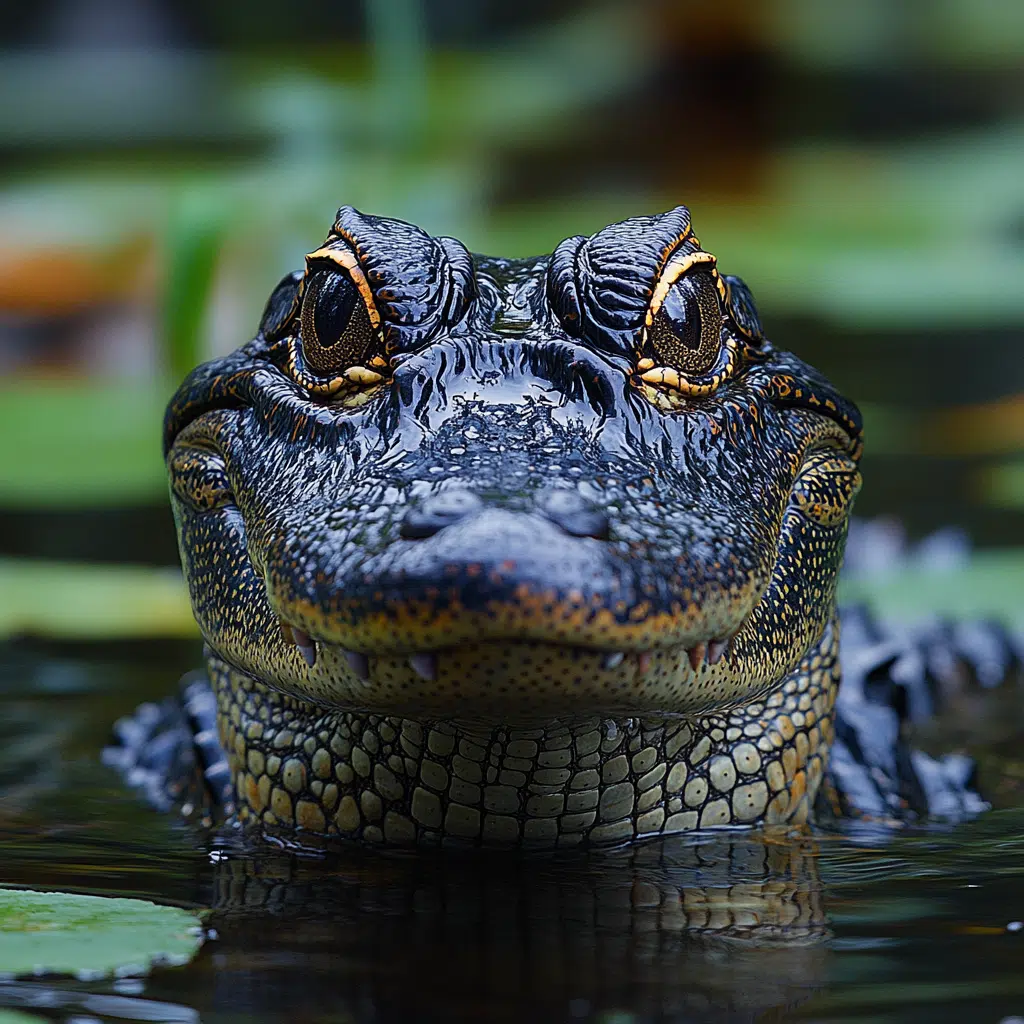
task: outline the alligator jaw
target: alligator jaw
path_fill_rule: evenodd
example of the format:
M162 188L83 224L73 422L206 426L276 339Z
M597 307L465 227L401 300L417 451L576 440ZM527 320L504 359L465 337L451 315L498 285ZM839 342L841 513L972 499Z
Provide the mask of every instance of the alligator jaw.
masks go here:
M400 675L406 713L413 714L422 698L424 714L438 714L445 691L451 700L480 700L496 712L495 693L536 692L571 680L577 695L587 688L602 692L616 709L629 709L641 679L665 682L669 674L691 684L725 670L733 636L711 638L688 646L610 651L568 644L538 642L526 637L408 652L361 652L313 637L300 627L280 619L282 637L295 648L310 672L325 672L329 678L347 677L360 683L359 695L369 699L368 685L379 695L393 690ZM431 690L419 691L418 683L436 684Z
M837 631L828 628L786 681L763 701L704 716L629 713L626 704L603 713L577 691L578 707L562 716L523 718L480 714L482 689L470 700L452 690L458 675L446 670L445 659L460 658L471 669L466 650L440 652L437 680L416 690L419 699L439 690L448 704L448 714L391 714L306 703L241 673L211 653L209 664L242 820L394 846L445 843L476 846L545 848L581 844L600 846L723 824L797 824L806 821L818 790L832 733L832 710L837 681ZM547 655L565 656L556 666L558 684L569 689L597 673L603 653L544 645L508 644L517 665L536 669ZM612 671L622 673L627 698L641 662L651 659L642 689L664 680L666 651L632 652L623 655ZM374 657L374 688L401 672L405 680L419 679L404 657ZM347 663L340 648L321 645L317 668ZM672 668L689 667L687 652L678 650ZM703 683L709 680L712 666L701 667Z

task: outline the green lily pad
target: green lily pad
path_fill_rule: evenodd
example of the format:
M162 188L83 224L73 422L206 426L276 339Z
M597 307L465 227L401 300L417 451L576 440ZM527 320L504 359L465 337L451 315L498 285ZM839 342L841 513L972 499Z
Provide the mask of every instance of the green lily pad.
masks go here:
M0 975L65 974L88 977L143 974L155 965L180 965L190 961L202 943L202 930L197 914L178 908L157 905L143 900L0 888Z

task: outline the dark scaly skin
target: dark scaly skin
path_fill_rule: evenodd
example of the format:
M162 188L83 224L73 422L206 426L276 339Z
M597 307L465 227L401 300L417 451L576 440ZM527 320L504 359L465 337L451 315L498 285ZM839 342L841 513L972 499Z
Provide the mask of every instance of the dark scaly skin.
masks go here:
M484 845L603 844L716 824L807 821L827 760L839 676L834 594L851 504L859 487L860 415L815 370L763 339L749 293L738 279L716 276L692 233L686 208L612 225L589 239L568 239L550 257L521 261L471 257L459 243L345 208L306 273L344 273L372 309L373 343L331 375L313 373L299 316L305 285L298 274L281 282L254 341L190 374L168 409L165 439L179 541L196 617L206 638L222 743L229 757L240 818L399 846L448 840ZM703 371L672 365L652 344L658 307L680 264L714 275L714 362Z

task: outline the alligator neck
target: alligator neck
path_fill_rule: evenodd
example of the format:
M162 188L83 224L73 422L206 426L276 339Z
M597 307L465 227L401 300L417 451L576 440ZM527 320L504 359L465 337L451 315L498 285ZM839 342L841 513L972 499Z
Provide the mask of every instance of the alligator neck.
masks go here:
M430 722L324 709L276 691L211 655L207 664L218 701L220 738L229 756L240 819L391 845L448 844L543 847L612 843L724 824L806 822L827 763L838 678L838 624L834 621L793 672L763 700L725 712L693 718L594 719L552 724L533 729L492 726L457 719Z

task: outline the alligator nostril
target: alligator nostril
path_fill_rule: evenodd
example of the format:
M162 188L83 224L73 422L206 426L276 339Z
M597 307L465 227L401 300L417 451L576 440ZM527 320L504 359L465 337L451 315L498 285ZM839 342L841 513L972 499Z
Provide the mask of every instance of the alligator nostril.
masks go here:
M469 491L454 489L449 489L429 496L408 510L400 527L400 536L405 539L425 539L433 536L444 528L453 524L481 508L483 503L478 496Z
M588 503L577 491L564 488L557 488L546 493L539 501L539 510L571 536L590 537L601 540L607 540L610 536L610 523L608 517Z

